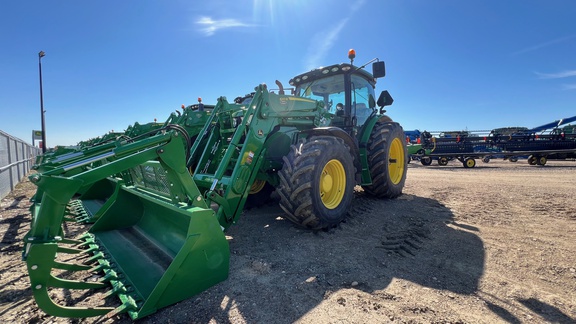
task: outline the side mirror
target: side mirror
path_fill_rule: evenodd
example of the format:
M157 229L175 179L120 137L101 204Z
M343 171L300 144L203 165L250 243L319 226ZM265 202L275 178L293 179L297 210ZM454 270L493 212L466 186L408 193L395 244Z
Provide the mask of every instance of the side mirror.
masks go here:
M377 103L379 107L382 107L392 105L392 104L394 100L393 99L387 90L383 91L382 91L378 99Z
M377 61L372 64L372 70L373 70L372 74L374 78L378 78L386 76L385 75L385 65L384 61Z

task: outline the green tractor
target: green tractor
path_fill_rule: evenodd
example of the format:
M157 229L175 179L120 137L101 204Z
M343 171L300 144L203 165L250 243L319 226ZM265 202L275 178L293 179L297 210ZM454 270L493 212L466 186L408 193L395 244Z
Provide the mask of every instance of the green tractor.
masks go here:
M275 189L280 197L280 205L289 219L299 225L315 230L329 228L341 222L350 206L355 186L360 184L366 193L379 198L393 198L401 194L405 182L407 157L402 127L383 114L385 106L391 104L393 100L387 91L383 91L376 102L374 94L375 79L385 75L384 61L373 63L373 74L351 64L338 64L310 71L292 78L293 95L284 95L284 89L278 81L279 94L269 93L264 85L259 86L251 99L231 104L220 97L212 118L201 132L204 142L196 141L188 165L194 169L193 177L200 190L212 193L208 198L223 206L230 205L235 207L218 209L220 224L226 229L240 215L245 199L262 191L266 193ZM250 190L247 198L244 193L246 185Z
M299 75L290 80L293 93L287 96L281 84L278 93L270 92L265 85L259 85L252 96L231 103L221 96L192 144L185 127L167 127L160 132L137 141L123 142L80 160L56 165L44 172L32 175L30 180L38 186L43 198L32 207L33 218L30 230L24 239L23 258L26 262L34 297L40 308L51 316L84 317L126 313L134 320L153 313L158 309L190 297L227 278L229 267L229 248L224 231L237 221L248 201L256 203L275 189L288 219L305 228L320 230L334 227L345 218L353 198L355 185L360 185L365 192L377 198L393 198L401 195L406 177L407 152L402 127L384 114L384 107L393 103L388 91L383 91L377 101L374 94L376 79L385 76L384 63L374 59L372 74L350 63L332 65ZM76 193L104 180L115 183L116 187L96 221L84 235L73 239L65 237L64 226L67 205ZM104 298L116 296L121 303L118 307L100 306L74 306L57 304L50 297L52 289L105 291ZM82 274L101 277L96 283L77 280ZM75 256L84 262L64 262Z

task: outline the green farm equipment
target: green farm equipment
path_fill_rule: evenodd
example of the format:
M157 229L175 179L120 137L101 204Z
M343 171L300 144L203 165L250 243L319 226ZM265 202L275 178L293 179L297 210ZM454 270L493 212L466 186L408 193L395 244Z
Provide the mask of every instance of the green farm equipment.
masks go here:
M95 222L100 216L114 200L109 200L120 191L119 189L123 183L122 174L115 179L107 178L93 184L82 189L78 194L77 198L72 200L69 205L69 214L78 221L83 222ZM155 134L159 131L164 131L173 125L178 125L184 128L190 138L188 146L192 143L208 119L214 106L210 105L205 105L203 111L198 111L198 105L191 105L183 108L183 113L177 112L171 114L168 120L163 124L155 122L143 125L135 124L127 129L122 139L132 142L145 137Z
M206 104L200 112L197 105L191 105L183 108L182 114L178 111L172 113L164 123L153 122L144 124L135 123L127 128L125 132L112 137L108 134L94 140L82 142L78 150L59 155L48 155L41 163L36 165L35 169L42 173L56 168L63 165L70 165L74 163L81 163L84 170L108 162L109 158L102 159L101 155L118 146L145 138L178 126L182 127L190 137L188 147L192 143L206 122L214 106ZM97 182L80 188L75 197L71 200L67 209L67 218L82 222L94 222L100 215L113 201L108 199L117 194L122 183L122 174L112 178L104 178ZM39 202L42 197L41 193L34 197L33 202Z
M203 111L198 111L198 105L182 106L183 112L178 111L171 113L168 119L162 123L156 121L144 124L136 122L132 125L129 125L124 132L111 132L89 140L84 141L80 141L76 147L57 147L52 151L38 156L33 169L41 173L56 166L69 163L75 160L83 160L94 152L104 151L117 145L123 141L135 141L143 137L154 135L161 128L171 124L176 124L184 127L191 137L194 140L199 131L204 125L214 106L212 105L205 105Z
M229 250L224 231L239 219L248 198L276 191L287 218L300 226L314 230L328 229L342 222L350 206L356 185L360 185L366 193L378 198L392 198L401 195L406 176L407 153L402 127L384 114L384 107L393 102L386 90L375 100L374 91L376 79L384 76L384 62L378 61L373 64L373 73L347 63L328 66L299 75L290 80L293 93L287 96L281 84L278 93L270 92L265 85L259 85L251 97L231 103L221 96L192 144L191 137L183 126L175 125L135 141L122 141L80 160L53 166L48 170L29 177L42 193L42 199L33 206L31 228L25 239L23 258L27 264L34 297L40 308L50 315L66 317L83 317L127 313L133 319L143 318L161 308L190 297L228 278ZM107 192L109 197L95 222L83 236L73 239L64 237L65 214L69 201L84 188ZM52 300L50 292L55 289L102 291L99 297L118 296L120 306L62 306ZM100 277L96 282L79 280L83 275ZM77 258L74 263L66 262L71 257Z

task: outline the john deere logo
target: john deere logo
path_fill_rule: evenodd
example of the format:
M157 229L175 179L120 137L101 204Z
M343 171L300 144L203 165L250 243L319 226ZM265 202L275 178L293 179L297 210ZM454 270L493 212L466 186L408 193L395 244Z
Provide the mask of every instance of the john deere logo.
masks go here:
M42 136L42 132L40 131L34 131L34 135L37 136Z

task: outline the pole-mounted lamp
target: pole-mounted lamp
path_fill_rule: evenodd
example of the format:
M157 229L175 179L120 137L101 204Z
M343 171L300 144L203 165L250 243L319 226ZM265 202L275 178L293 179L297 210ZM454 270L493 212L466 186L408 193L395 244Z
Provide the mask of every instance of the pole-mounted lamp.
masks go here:
M39 68L40 90L40 97L41 119L42 141L42 152L46 154L46 135L44 112L45 113L43 106L43 99L42 78L42 73L41 58L45 56L45 52L41 51L38 53L39 61Z

